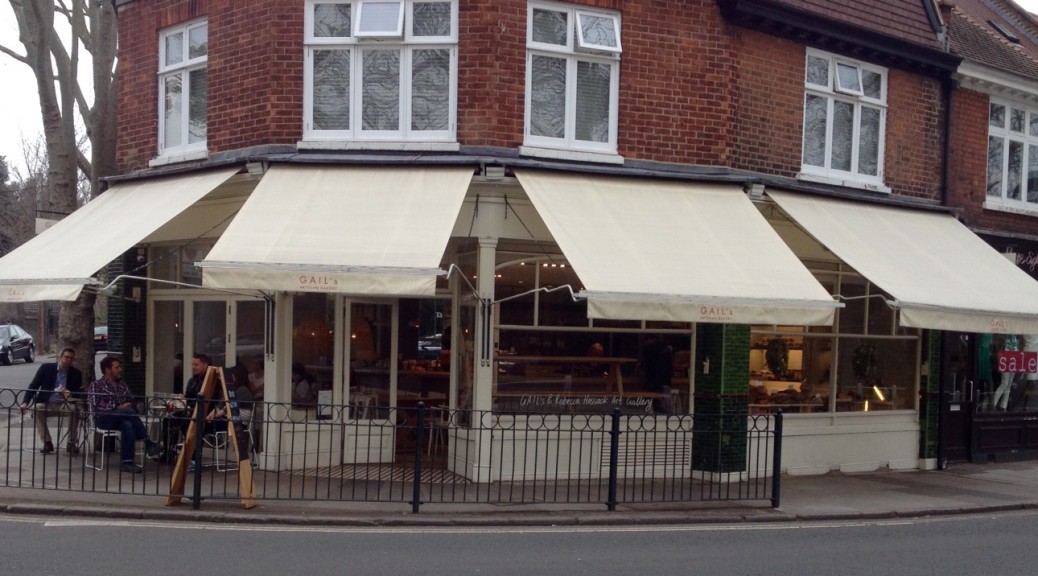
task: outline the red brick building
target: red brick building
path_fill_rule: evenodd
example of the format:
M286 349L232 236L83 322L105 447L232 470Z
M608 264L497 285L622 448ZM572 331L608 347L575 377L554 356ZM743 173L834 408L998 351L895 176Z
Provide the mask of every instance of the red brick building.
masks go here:
M960 200L960 170L983 183L983 144L959 143L959 130L983 131L983 97L952 86L961 58L949 51L949 11L930 1L632 0L321 0L233 2L217 0L120 0L119 176L111 180L113 192L178 198L182 205L138 235L116 268L137 271L124 287L140 297L124 305L124 339L143 390L174 391L173 354L201 351L228 365L242 362L266 388L266 401L290 403L289 365L305 364L328 402L353 406L435 400L452 409L512 411L527 397L627 397L659 419L690 413L700 417L787 414L784 471L801 474L936 465L939 399L948 362L941 357L940 331L1038 333L1038 298L983 303L969 270L995 275L1016 295L1038 292L952 215ZM726 474L746 469L745 445L693 435L680 466L693 473ZM503 479L507 471L485 465L478 438L459 426L449 432L457 473L476 479ZM673 361L663 371L652 365L660 341ZM269 465L300 466L307 455L287 453ZM977 125L959 121L958 110L971 104ZM591 371L579 360L590 352L602 360ZM982 152L959 160L960 144Z

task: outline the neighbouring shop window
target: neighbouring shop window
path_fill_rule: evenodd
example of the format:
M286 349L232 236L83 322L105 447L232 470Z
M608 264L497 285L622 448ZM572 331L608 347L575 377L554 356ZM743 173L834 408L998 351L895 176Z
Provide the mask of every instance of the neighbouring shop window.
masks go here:
M493 403L496 411L507 412L609 413L616 405L629 414L688 413L690 394L689 372L692 336L691 324L635 321L588 320L586 300L575 300L570 293L580 291L579 271L573 270L561 256L553 254L520 254L500 251L494 291L500 301L495 311L495 377Z
M586 9L580 6L554 3L530 3L527 26L527 92L525 145L613 153L617 150L617 117L621 44L621 27L619 13Z
M1030 335L1002 334L982 334L978 336L977 357L977 402L976 411L984 413L1013 412L1038 412L1038 334Z
M152 322L153 334L153 393L183 393L185 378L191 377L189 368L191 353L185 355L184 344L184 301L155 301L154 306L154 317Z
M753 326L751 332L749 405L751 413L771 413L780 408L787 413L907 410L915 408L920 350L918 331L897 328L894 313L886 303L887 295L855 273L815 273L821 283L841 298L846 307L839 310L833 326L810 327L790 326Z
M416 406L419 401L425 402L427 407L446 407L450 396L450 361L449 357L450 343L443 340L451 337L449 326L450 299L400 299L399 304L397 398L397 406Z
M369 140L414 140L451 142L455 140L457 53L457 0L400 0L394 1L350 0L310 0L306 5L305 28L306 55L305 62L304 138L314 140L364 139Z
M165 155L206 149L207 127L207 21L197 21L163 31L160 36L159 47L159 91L161 106L159 121L159 155Z
M195 241L186 246L154 247L149 250L148 277L154 280L169 281L169 282L152 282L150 288L160 290L186 288L170 282L188 284L192 286L202 286L202 269L195 266L196 262L203 260L213 246L212 241Z
M999 205L1015 207L1038 211L1038 110L1006 101L992 99L989 105L989 121L987 183L987 202Z

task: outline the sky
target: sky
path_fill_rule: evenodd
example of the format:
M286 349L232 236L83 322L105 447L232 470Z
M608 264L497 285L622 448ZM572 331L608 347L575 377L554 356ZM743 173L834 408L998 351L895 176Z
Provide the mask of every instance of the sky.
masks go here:
M31 72L27 66L0 53L0 78L3 88L0 92L0 155L7 157L8 166L24 170L24 162L22 158L21 143L23 139L34 140L42 131L35 80ZM0 2L0 45L13 49L20 53L24 51L18 40L17 27L12 8L8 2ZM1018 4L1033 13L1038 13L1038 0L1015 0Z

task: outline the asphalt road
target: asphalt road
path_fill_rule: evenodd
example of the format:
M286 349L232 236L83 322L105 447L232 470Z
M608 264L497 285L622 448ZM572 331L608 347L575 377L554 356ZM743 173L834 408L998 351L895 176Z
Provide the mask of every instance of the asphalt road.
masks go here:
M653 574L707 574L828 576L923 575L1032 575L1038 560L1038 548L1032 543L1038 528L1038 511L897 521L673 527L614 527L439 529L430 528L382 529L226 525L0 516L0 561L6 575L73 573L77 575L196 574L391 574L395 576L430 574L516 576L545 575L587 576Z

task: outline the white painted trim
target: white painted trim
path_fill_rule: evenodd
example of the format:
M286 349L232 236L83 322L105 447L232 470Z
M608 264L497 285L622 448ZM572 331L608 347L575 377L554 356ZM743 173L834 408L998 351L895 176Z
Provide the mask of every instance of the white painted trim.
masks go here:
M1038 205L1034 204L1030 205L1025 205L1019 201L1012 201L1012 204L1005 200L999 199L986 199L982 207L987 210L1009 213L1034 217L1038 217Z
M605 163L612 164L624 164L624 157L618 154L612 154L599 152L581 151L569 149L554 149L530 146L520 146L519 151L520 155L534 157L576 161Z
M149 161L149 167L157 167L176 163L199 160L203 160L208 158L209 154L208 150L204 148L203 149L170 154L164 154L156 157Z
M861 189L870 191L886 193L891 193L892 189L884 184L870 181L863 181L825 176L824 175L801 172L795 177L799 180Z
M378 141L368 140L364 141L356 140L327 140L311 139L297 142L297 148L301 150L380 150L403 151L431 151L456 152L460 150L460 145L456 142L447 142L397 141L384 140Z

